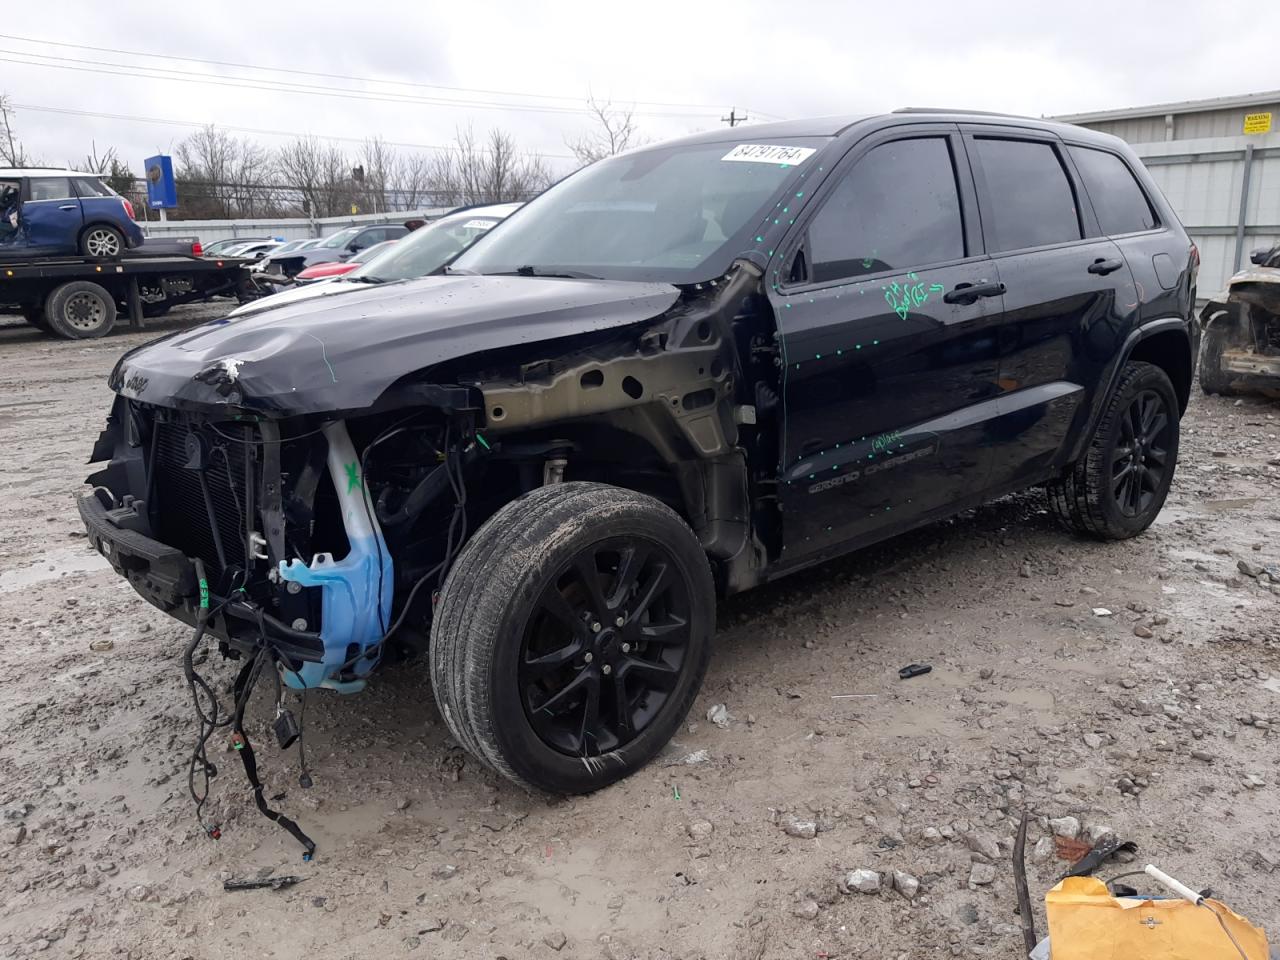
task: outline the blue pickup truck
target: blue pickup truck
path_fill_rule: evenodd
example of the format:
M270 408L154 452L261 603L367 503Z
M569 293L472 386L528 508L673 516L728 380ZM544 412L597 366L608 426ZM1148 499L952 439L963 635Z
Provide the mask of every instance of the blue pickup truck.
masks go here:
M131 204L113 191L95 175L59 169L26 169L0 168L0 259L73 255L102 259L113 259L142 244L143 234L136 222Z

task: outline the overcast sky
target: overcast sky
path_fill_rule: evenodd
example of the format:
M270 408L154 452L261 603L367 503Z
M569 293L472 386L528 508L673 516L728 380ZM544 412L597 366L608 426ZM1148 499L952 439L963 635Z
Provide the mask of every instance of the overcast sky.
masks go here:
M576 111L589 92L635 108L641 133L652 141L718 125L730 106L759 119L883 111L906 105L958 106L1039 116L1253 92L1278 88L1273 39L1258 4L1189 2L1125 3L944 2L886 3L723 0L630 3L481 0L454 3L338 0L145 3L48 0L27 4L8 0L1 21L0 88L15 103L18 131L30 151L58 166L111 145L139 171L143 157L172 148L196 124L356 138L378 134L391 141L430 145L447 144L458 124L504 128L528 148L554 157L566 155L565 139L581 132L589 121ZM177 121L173 124L32 111L31 107ZM471 105L366 101L366 96L466 101ZM152 54L233 62L247 66L219 66L137 55ZM281 91L281 82L333 88L303 93ZM50 41L126 51L122 53L51 45ZM234 130L275 146L281 137ZM87 71L151 73L147 78ZM267 89L235 89L246 80Z

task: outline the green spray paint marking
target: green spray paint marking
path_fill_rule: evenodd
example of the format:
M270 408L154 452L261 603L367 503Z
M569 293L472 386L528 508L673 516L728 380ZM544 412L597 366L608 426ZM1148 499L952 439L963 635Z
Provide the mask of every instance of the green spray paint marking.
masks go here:
M485 450L489 450L491 449L490 445L481 434L477 433L476 435L476 439Z
M199 580L200 602L201 609L209 609L209 589L207 579L202 578Z
M347 491L348 493L355 489L359 489L362 485L359 473L359 466L358 462L353 462L348 464L344 465L348 484Z
M941 292L944 288L941 284L930 284L927 288L924 282L920 281L915 273L909 273L907 277L910 282L904 285L895 281L888 287L881 287L886 301L900 318L905 320L912 307L918 307L927 302L931 293Z

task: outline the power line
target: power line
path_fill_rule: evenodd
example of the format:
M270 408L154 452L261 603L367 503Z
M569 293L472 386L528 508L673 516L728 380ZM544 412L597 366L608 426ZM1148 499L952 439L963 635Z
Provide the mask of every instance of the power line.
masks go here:
M589 114L584 108L474 100L457 100L402 94L362 92L348 88L291 82L283 83L267 83L244 77L221 77L170 68L135 67L125 64L80 58L62 58L13 50L0 49L0 54L10 54L0 58L0 62L117 76L228 87L232 89L287 93L362 101L439 106L454 108L487 109L558 114ZM705 114L656 111L633 111L636 115L693 119L709 116ZM11 58L15 57L39 58L36 62ZM40 62L40 60L59 60L59 62Z
M725 122L732 128L741 123L746 122L749 118L746 114L740 115L736 115L736 107L732 107L728 116L720 118L721 122Z
M10 103L10 107L16 110L151 124L172 126L190 129L199 129L212 125L205 121L193 121L138 116L18 103ZM358 137L272 130L234 125L211 124L220 129L264 136L287 137L298 139L313 137L320 140L363 144L372 137ZM382 140L388 146L436 152L451 152L457 150L457 146L391 141ZM546 159L563 160L576 160L571 154L553 154L527 151L532 154Z
M541 99L583 102L581 97L483 89L424 83L415 81L394 80L287 68L166 54L159 54L41 39L0 33L0 39L16 40L22 42L139 57L289 74L333 80L350 80L361 82L444 90L461 93L474 93L491 96L514 96ZM723 105L636 100L620 98L621 102L654 106L695 108L721 110Z

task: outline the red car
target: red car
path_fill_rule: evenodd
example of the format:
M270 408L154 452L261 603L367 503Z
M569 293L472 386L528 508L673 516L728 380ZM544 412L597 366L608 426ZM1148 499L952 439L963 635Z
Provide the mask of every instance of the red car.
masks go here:
M302 270L294 278L297 283L305 284L344 275L365 264L397 242L396 240L389 240L374 245L345 261L320 263Z

